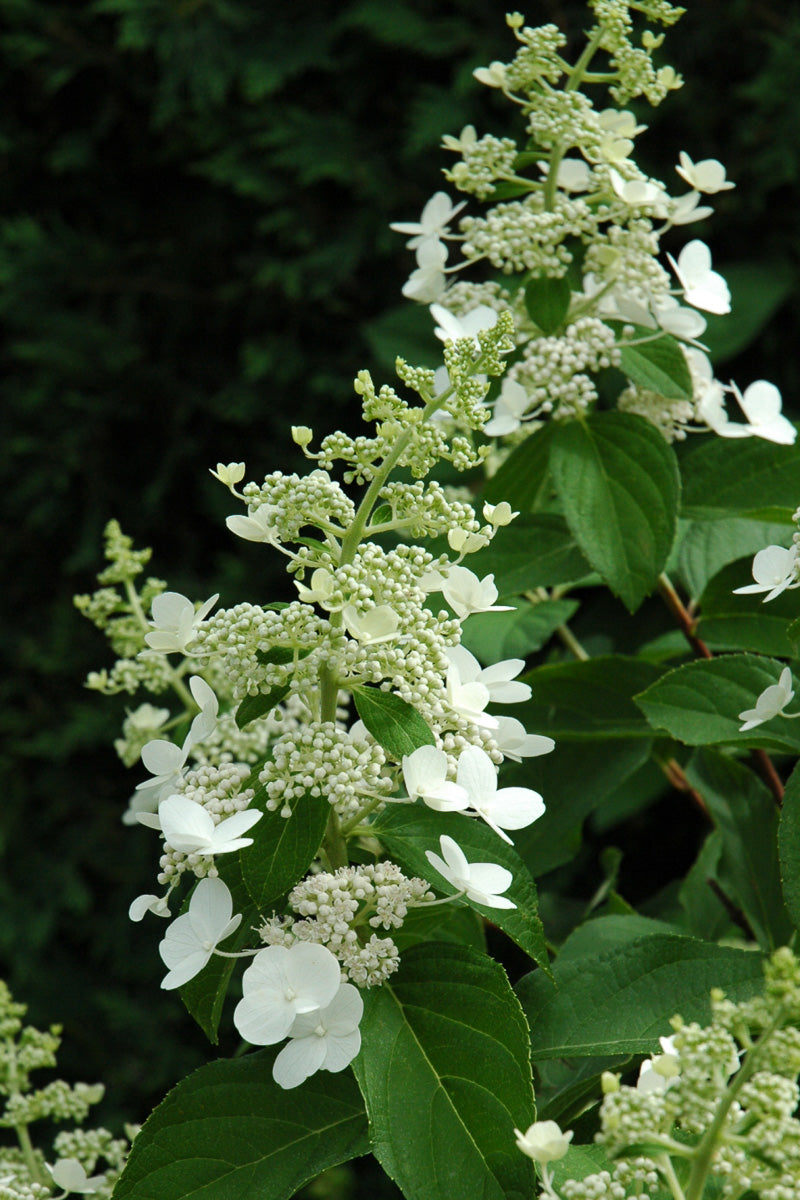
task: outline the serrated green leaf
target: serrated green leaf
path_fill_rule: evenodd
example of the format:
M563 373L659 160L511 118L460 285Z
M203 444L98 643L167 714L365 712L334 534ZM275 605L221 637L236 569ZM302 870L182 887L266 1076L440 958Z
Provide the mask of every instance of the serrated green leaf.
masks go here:
M398 762L421 746L435 744L435 738L428 725L414 707L397 695L366 685L354 687L352 692L356 709L366 728L384 750Z
M672 449L650 423L634 414L615 412L594 412L585 418L556 426L549 462L569 526L585 557L632 612L653 589L670 553L676 532L679 481L677 465Z
M373 1154L406 1196L436 1200L454 1199L493 1200L533 1195L535 1178L532 1163L517 1151L510 1130L529 1126L534 1114L527 1031L523 1016L503 969L491 959L459 946L440 943L408 950L397 975L382 987L364 992L365 1012L361 1022L362 1050L353 1065L369 1114Z
M677 340L670 335L666 334L653 340L644 341L634 346L625 344L625 340L618 342L620 349L621 369L630 380L641 387L654 392L668 399L692 401L693 387L687 361ZM653 330L640 326L634 326L634 337L639 338L653 338Z
M786 784L778 831L778 844L782 887L785 903L795 929L800 929L800 763L794 769Z
M580 607L577 600L546 600L533 604L526 600L521 602L510 612L472 614L463 626L461 643L482 662L488 665L507 658L524 658L544 646L558 627L566 623ZM515 597L501 595L499 603L511 603Z
M488 908L464 897L461 901L499 927L542 967L548 967L549 959L538 910L536 887L525 865L513 847L503 841L481 821L474 821L458 813L439 813L420 805L387 807L373 823L372 830L405 871L429 881L442 894L454 894L456 890L435 871L425 855L427 849L440 855L440 835L446 834L454 839L462 849L469 862L494 862L512 872L513 882L504 895L518 906L514 909Z
M272 1048L229 1061L220 1060L200 1068L176 1086L150 1116L136 1138L130 1157L114 1191L115 1200L230 1200L234 1197L257 1196L262 1200L290 1200L299 1188L329 1168L369 1152L366 1114L359 1093L351 1074L320 1072L295 1089L283 1090L271 1079L271 1066L276 1053Z
M552 491L552 483L549 472L549 456L555 425L548 422L515 448L499 469L486 484L485 497L491 503L498 503L505 500L522 513L534 512L541 508L549 498Z
M732 298L731 311L723 316L706 315L707 327L702 339L708 347L711 359L716 364L739 353L753 341L772 315L785 301L792 291L795 281L792 269L788 262L774 259L769 262L765 261L738 263L726 263L719 268L730 288Z
M529 730L555 738L557 742L566 740L577 741L598 740L604 744L615 739L652 738L652 732L633 698L656 681L663 672L657 665L636 658L608 655L586 660L543 665L526 674L524 678L532 687L532 699L514 706L514 713Z
M687 778L703 797L722 840L721 868L734 893L730 898L742 910L762 949L766 952L786 943L792 930L780 889L777 843L778 820L774 798L764 784L749 770L732 759L705 748L694 755L685 768Z
M555 985L541 972L530 973L516 987L530 1025L533 1060L567 1057L650 1053L658 1049L658 1037L668 1034L670 1017L678 1013L687 1021L707 1022L710 1016L709 992L719 986L735 1001L756 995L763 987L762 957L759 953L712 945L687 936L657 934L634 938L631 942L562 963L557 958L552 966Z
M525 306L528 314L536 326L547 336L556 332L564 322L570 305L572 294L569 282L566 277L555 277L543 276L528 280L524 290Z
M760 438L731 439L698 437L692 440L690 446L680 448L680 466L683 483L681 514L703 520L734 516L754 515L771 506L794 510L797 505L798 479L800 475L800 441L791 446L779 445Z
M683 536L677 558L677 571L693 599L698 599L708 583L723 567L770 544L787 545L791 538L791 510L784 509L785 521L769 521L732 517L719 517L712 521L693 521ZM749 568L740 584L750 582Z
M490 545L480 552L481 575L493 573L499 593L503 595L580 580L592 573L592 568L578 547L563 517L556 514L544 513L533 514L523 513L509 525L498 530Z
M331 811L331 806L326 798L306 795L291 801L291 815L287 818L282 817L280 810L267 811L252 829L253 844L240 852L243 880L254 903L262 914L291 888L304 874L319 850ZM254 798L253 804L259 808L266 796L263 792Z
M761 747L800 753L800 732L796 731L794 722L777 717L745 733L740 732L739 713L753 708L758 695L767 687L777 683L785 664L769 658L742 654L721 656L715 659L691 662L668 672L635 699L655 730L663 730L688 745L714 745L730 743L741 749Z
M235 718L238 728L242 729L253 720L267 715L285 698L289 691L289 685L285 685L271 689L265 693L244 697L237 709Z
M763 594L735 594L733 589L750 580L750 559L732 563L715 575L704 591L700 603L700 619L697 625L697 634L713 650L735 650L752 651L774 656L791 657L794 649L787 630L797 611L797 599L795 593L786 591L765 605Z

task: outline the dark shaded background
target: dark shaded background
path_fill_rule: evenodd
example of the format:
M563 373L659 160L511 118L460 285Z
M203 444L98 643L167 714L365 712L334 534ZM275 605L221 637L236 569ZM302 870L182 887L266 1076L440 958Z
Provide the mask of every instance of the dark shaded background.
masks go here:
M107 1081L106 1120L141 1119L172 1083L209 1054L176 997L160 992L156 931L127 922L128 901L151 886L154 869L150 836L121 826L119 816L135 780L110 749L127 699L106 700L81 688L86 671L110 664L104 642L71 606L72 593L92 590L106 520L115 515L139 545L154 545L152 572L197 599L219 589L223 603L274 599L282 583L224 533L229 497L206 471L218 461L247 459L249 477L296 464L288 426L301 421L325 431L357 421L351 378L365 364L385 378L397 353L432 347L426 314L401 301L400 289L413 263L388 221L414 218L441 180L440 136L473 121L480 131L505 132L510 107L472 81L471 68L514 53L499 4L486 0L423 0L266 3L262 0L100 0L92 4L2 0L0 308L6 332L2 347L3 617L0 627L3 792L0 801L0 968L36 1023L64 1022L64 1076ZM800 147L796 93L800 16L781 0L692 0L662 53L688 80L658 111L636 107L650 131L639 142L641 164L675 188L677 152L723 159L738 188L715 198L716 217L688 235L707 238L719 268L745 259L785 282L785 301L744 354L722 364L721 378L771 378L797 416L800 378L797 293L800 241L796 212ZM541 0L524 10L529 23L556 22L576 36L588 22L583 4ZM662 885L639 857L619 884L634 903ZM745 310L765 300L761 279L736 297ZM583 883L589 895L600 878L599 867Z

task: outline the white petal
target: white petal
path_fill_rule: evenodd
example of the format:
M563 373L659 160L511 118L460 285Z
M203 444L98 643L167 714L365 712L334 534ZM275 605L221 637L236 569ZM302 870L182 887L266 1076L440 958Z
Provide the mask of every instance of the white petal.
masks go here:
M321 1067L326 1055L325 1039L312 1034L307 1037L291 1040L282 1049L276 1057L273 1067L273 1078L278 1085L284 1089L291 1089L301 1084Z
M211 847L215 826L210 813L200 804L182 795L171 795L159 804L159 817L166 842L179 852L192 853Z

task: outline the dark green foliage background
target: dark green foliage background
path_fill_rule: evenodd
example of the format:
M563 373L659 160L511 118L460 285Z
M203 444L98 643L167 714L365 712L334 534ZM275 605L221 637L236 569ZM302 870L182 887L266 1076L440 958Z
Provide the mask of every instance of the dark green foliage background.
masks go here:
M159 992L154 922L131 926L125 913L132 897L153 885L152 835L122 828L119 815L138 775L119 766L110 747L125 705L81 690L86 672L109 663L102 639L71 608L71 594L92 589L105 521L115 515L139 545L154 545L153 573L198 599L219 588L224 603L275 598L282 583L260 548L232 546L222 523L230 501L206 471L219 460L247 459L248 477L297 464L288 426L302 421L326 432L358 420L350 381L365 364L385 376L396 353L431 344L426 315L397 302L412 261L388 221L413 218L440 182L440 137L472 121L483 131L504 132L508 108L470 78L473 66L511 55L513 44L495 0L424 0L267 3L263 0L98 0L93 4L2 0L0 306L5 332L2 350L3 592L6 608L0 628L3 795L0 810L0 968L36 1023L64 1022L63 1073L109 1084L107 1120L141 1119L170 1084L209 1054L174 996ZM664 58L685 73L688 85L657 110L636 110L651 130L641 141L642 164L673 186L678 151L722 158L739 188L716 198L716 217L686 235L708 237L719 269L738 261L779 264L796 297L800 240L795 214L800 157L795 93L800 17L780 0L689 0L689 13L669 37ZM721 366L743 386L762 375L777 383L796 415L800 368L785 348L800 345L797 304L788 302L741 358ZM587 22L583 4L540 0L524 10L529 23L553 21L577 35Z

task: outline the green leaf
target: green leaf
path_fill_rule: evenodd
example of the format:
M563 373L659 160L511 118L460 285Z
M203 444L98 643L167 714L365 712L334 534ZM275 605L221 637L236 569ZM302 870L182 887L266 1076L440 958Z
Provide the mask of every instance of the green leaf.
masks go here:
M691 440L691 445L681 448L680 465L683 482L682 515L704 520L753 514L772 506L793 511L797 505L798 479L800 475L800 441L791 446L779 445L760 438L731 439L698 437Z
M784 664L769 658L740 654L692 662L668 672L635 699L655 730L664 730L689 746L731 743L741 749L761 747L800 753L800 734L794 722L778 717L745 733L740 732L739 712L753 708L758 695L767 687L778 682Z
M626 345L625 340L619 341L621 370L635 384L669 399L692 401L693 387L687 362L678 341L670 335L666 334L653 340L646 341L636 346ZM642 326L634 325L635 338L653 338L653 330Z
M743 912L762 949L766 952L786 943L792 930L780 889L777 843L778 820L774 798L764 784L749 770L730 758L706 749L695 754L685 769L688 780L702 795L722 840L721 870L734 891L725 888L728 895Z
M238 728L242 729L253 720L266 715L270 712L285 698L289 691L289 685L284 685L274 688L265 693L260 693L254 696L249 695L243 698L237 709L235 717Z
M514 706L514 713L529 730L555 738L557 742L565 740L578 741L597 740L605 744L614 739L652 738L652 732L633 697L654 683L661 674L660 668L644 660L619 655L598 657L582 661L571 661L539 667L525 675L524 680L532 686L532 699Z
M604 1171L613 1172L615 1164L609 1159L601 1146L591 1144L589 1145L570 1145L565 1156L552 1164L552 1177L556 1188L561 1187L567 1180L583 1180L586 1176Z
M524 292L525 306L528 314L536 326L546 335L554 334L562 325L568 312L572 294L569 282L566 277L555 277L544 276L530 279L526 285Z
M555 985L541 972L530 973L516 987L530 1025L533 1061L562 1057L652 1053L658 1046L657 1038L669 1032L669 1019L678 1012L686 1021L707 1022L710 1016L709 993L713 987L721 987L733 1001L755 996L764 987L761 954L712 945L687 936L659 934L638 937L629 942L563 962L557 958L552 967Z
M778 842L781 876L784 899L794 927L800 930L800 764L797 764L787 782L779 823Z
M435 744L434 735L422 717L413 706L399 696L372 686L362 685L352 689L356 709L366 728L388 755L399 762L404 755L408 755L421 746Z
M744 518L718 516L714 521L692 521L683 538L677 558L677 569L693 599L698 599L708 583L723 567L771 544L785 545L790 541L793 528L791 521L792 512L787 508L785 522L755 520ZM749 566L740 584L751 581Z
M353 1065L369 1114L373 1153L405 1196L437 1200L495 1200L533 1195L535 1178L532 1163L515 1149L512 1128L526 1129L534 1117L527 1030L521 1010L500 964L463 947L441 943L413 948L405 954L398 974L382 987L364 992L365 1012L361 1022L362 1050Z
M591 573L592 568L579 549L563 517L552 513L522 514L509 525L498 530L490 545L480 552L481 575L493 573L498 591L501 595L521 592L538 587L549 587L582 579Z
M263 1200L290 1200L299 1188L328 1168L369 1152L366 1116L361 1098L351 1075L319 1072L297 1089L283 1090L271 1079L271 1066L276 1052L270 1049L230 1061L220 1060L200 1068L177 1085L151 1115L136 1138L128 1163L114 1190L116 1200L227 1200L250 1195Z
M788 261L774 260L770 261L727 263L720 269L730 288L732 297L731 312L722 316L706 314L707 327L702 339L714 363L718 363L739 353L754 340L773 314L787 299L794 287L794 274Z
M256 649L256 660L263 665L285 665L293 662L295 658L302 659L308 656L310 649L300 650L291 647L273 646L265 650Z
M372 824L372 830L404 870L431 882L437 891L451 896L456 890L435 871L425 855L426 849L440 854L440 835L446 834L454 839L462 849L469 862L494 862L511 871L514 881L504 894L518 906L514 909L489 908L462 897L461 903L469 906L500 928L541 966L548 968L549 959L538 910L536 887L525 865L513 847L503 841L482 821L470 819L458 813L439 813L420 805L387 807Z
M693 935L711 942L720 941L726 933L731 934L736 933L727 910L711 885L714 881L718 883L718 867L722 852L722 837L715 828L707 837L694 863L687 874L679 890L678 897L685 916L688 931Z
M507 658L524 658L544 646L558 627L566 623L580 607L577 600L544 600L534 603L523 600L510 612L472 614L463 624L461 643L482 662L488 665ZM515 597L501 595L499 603L511 603Z
M524 440L519 446L515 448L499 469L486 484L485 497L490 503L498 503L505 500L522 513L532 512L542 507L549 498L552 488L549 472L549 456L555 428L554 423L547 423Z
M700 620L697 626L697 634L713 650L747 650L775 656L792 657L793 645L787 634L787 628L796 614L798 606L795 592L787 591L765 604L763 594L734 595L734 588L750 581L750 559L732 563L713 577L702 595L700 606Z
M557 424L549 462L570 528L585 557L632 612L653 589L670 553L676 530L679 478L673 450L650 423L634 414L615 412L594 412L585 419Z
M287 819L281 816L280 809L266 812L252 829L253 844L241 852L242 874L249 893L257 908L263 913L291 888L305 873L318 852L332 808L326 798L306 795L292 801L291 814ZM253 805L261 807L267 795L263 790L254 797Z

